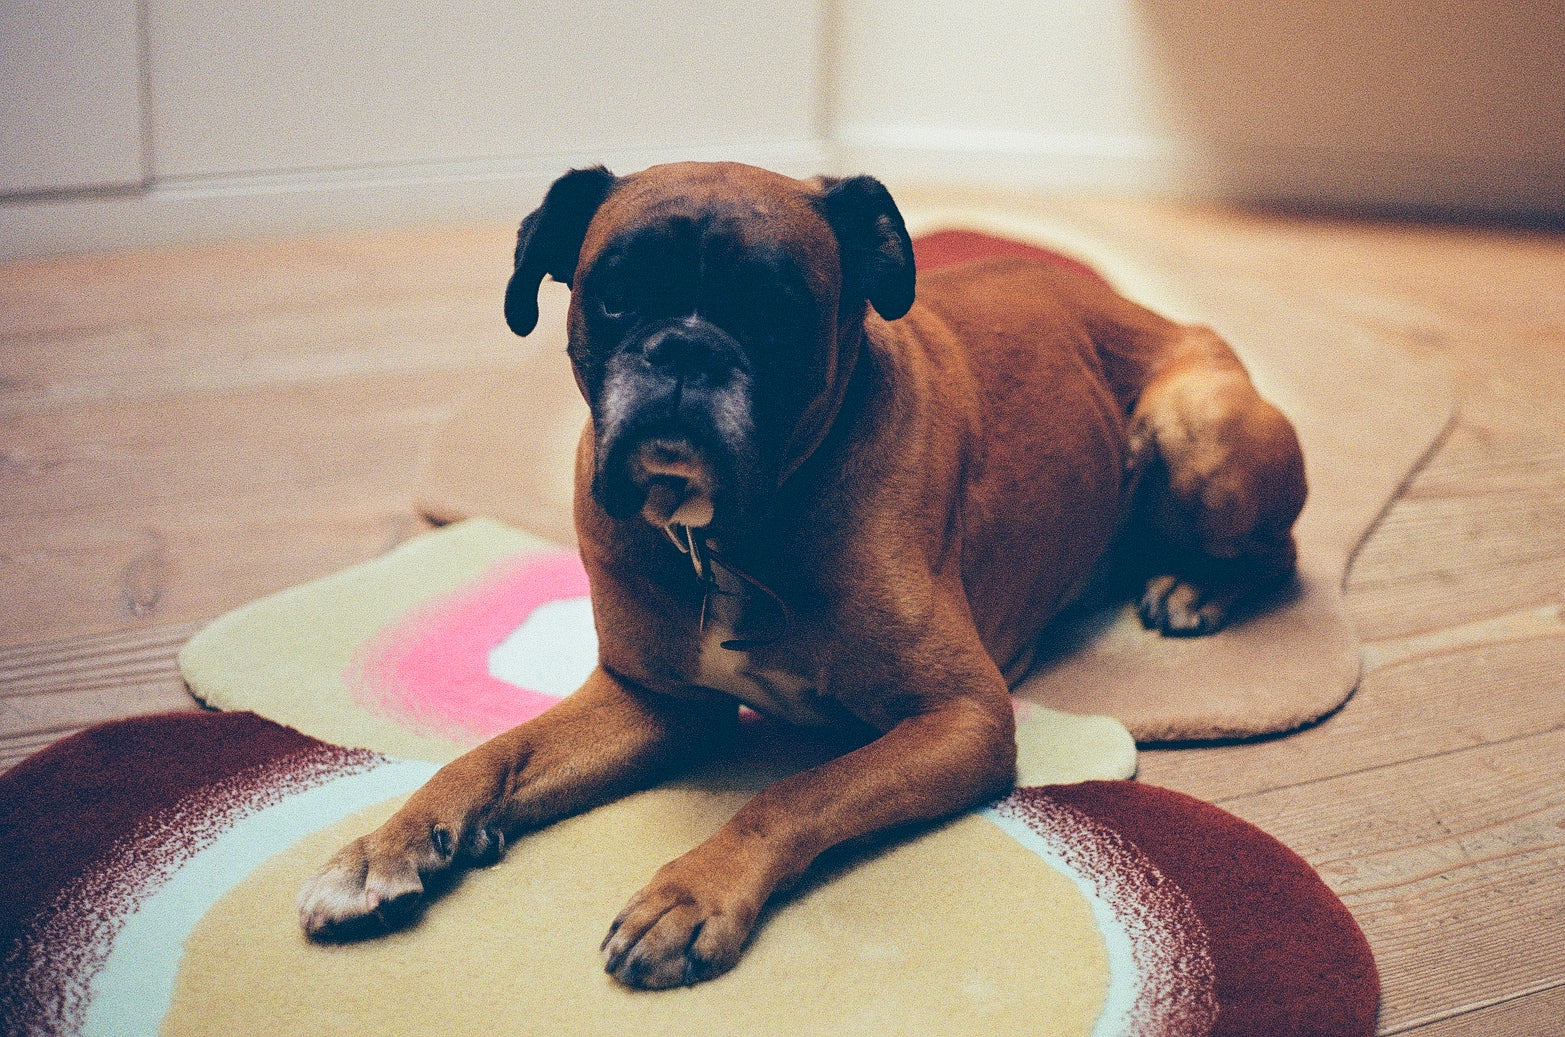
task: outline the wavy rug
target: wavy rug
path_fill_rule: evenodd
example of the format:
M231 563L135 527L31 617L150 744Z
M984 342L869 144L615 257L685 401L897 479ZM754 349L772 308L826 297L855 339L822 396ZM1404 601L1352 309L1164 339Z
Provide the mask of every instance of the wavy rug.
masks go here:
M1165 638L1144 630L1129 603L1109 603L1058 622L1045 633L1038 666L1014 689L1019 697L1056 709L1117 717L1142 743L1244 737L1290 730L1331 712L1352 693L1360 673L1360 646L1344 611L1340 590L1352 555L1377 518L1449 422L1455 402L1445 376L1397 348L1365 339L1364 332L1322 319L1302 319L1286 306L1258 307L1242 315L1237 332L1225 328L1222 314L1204 313L1180 293L1183 271L1149 255L1128 255L1075 226L1031 222L1002 210L908 211L919 267L925 270L999 254L1024 254L1103 276L1126 294L1180 320L1213 324L1231 340L1263 392L1295 422L1305 451L1311 495L1299 523L1300 573L1295 584L1216 635L1192 639ZM538 330L521 344L515 369L474 391L429 445L416 493L420 508L437 521L493 516L563 545L575 544L570 520L574 448L587 415L564 355L564 315L570 295L562 286L545 284Z
M579 686L595 664L597 651L585 572L575 551L559 548L490 519L471 519L422 535L371 561L251 603L216 620L188 641L179 654L180 669L193 694L211 708L249 710L329 742L440 764L543 711ZM1113 718L1068 713L1026 702L1017 702L1019 773L1023 784L1131 777L1135 770L1135 745L1127 730Z
M60 742L0 777L0 864L9 888L0 903L0 1026L6 1034L600 1034L1018 1033L1071 1035L1268 1034L1371 1035L1379 990L1371 952L1349 914L1301 858L1247 823L1181 794L1122 780L1023 788L997 803L865 855L835 857L817 878L769 910L738 968L689 990L630 992L603 974L596 945L610 918L658 865L708 835L759 783L807 764L824 750L752 722L734 760L517 840L500 863L466 875L404 931L354 944L314 945L300 936L291 902L299 885L341 842L372 827L432 772L432 764L326 744L246 712L153 716L99 726Z

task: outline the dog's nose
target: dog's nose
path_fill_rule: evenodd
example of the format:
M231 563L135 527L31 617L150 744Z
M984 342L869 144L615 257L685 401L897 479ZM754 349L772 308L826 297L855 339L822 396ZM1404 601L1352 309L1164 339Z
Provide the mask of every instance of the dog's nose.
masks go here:
M674 367L703 366L712 353L711 345L674 332L667 332L647 343L646 354L648 361L656 365Z
M643 349L646 361L653 366L675 374L687 375L700 374L715 375L734 366L733 350L717 335L705 328L678 325L659 331L645 341Z
M710 365L714 351L713 344L698 337L672 329L651 338L646 344L645 353L648 362L656 366L686 371L704 369Z

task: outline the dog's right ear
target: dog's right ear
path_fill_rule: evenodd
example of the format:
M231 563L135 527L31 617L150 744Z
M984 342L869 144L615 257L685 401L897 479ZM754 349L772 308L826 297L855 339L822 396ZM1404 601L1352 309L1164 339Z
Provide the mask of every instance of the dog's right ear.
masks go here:
M539 316L537 295L543 276L547 274L560 283L570 287L588 225L616 182L615 176L602 166L569 171L553 183L539 208L525 218L519 229L512 276L505 295L505 315L507 323L516 335L525 336L535 328Z

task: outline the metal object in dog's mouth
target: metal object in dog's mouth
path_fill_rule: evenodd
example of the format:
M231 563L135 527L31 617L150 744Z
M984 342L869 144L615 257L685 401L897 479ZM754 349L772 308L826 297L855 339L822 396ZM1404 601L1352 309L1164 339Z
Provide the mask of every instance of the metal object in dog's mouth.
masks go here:
M666 528L675 524L694 529L704 528L712 522L714 514L713 491L714 482L709 467L701 453L686 440L660 437L650 439L636 447L629 458L628 469L632 481L647 492L641 510L642 517L655 527Z

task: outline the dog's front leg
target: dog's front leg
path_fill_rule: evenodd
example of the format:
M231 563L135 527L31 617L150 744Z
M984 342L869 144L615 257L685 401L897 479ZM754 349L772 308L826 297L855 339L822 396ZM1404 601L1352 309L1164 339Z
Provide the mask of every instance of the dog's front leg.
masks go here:
M672 699L623 683L599 667L583 687L535 719L486 742L443 767L381 827L344 847L303 888L298 902L301 925L309 936L353 934L371 915L386 923L405 916L424 891L424 880L463 859L476 860L499 853L509 832L549 823L650 782L665 768L712 741L715 730L734 721L733 704Z
M979 673L965 675L963 693L942 695L917 714L902 720L875 741L847 755L773 785L756 796L710 839L662 868L616 919L604 941L607 971L629 986L651 988L686 985L724 973L737 961L760 912L774 890L797 879L822 852L837 844L904 824L942 817L1003 794L1015 780L1014 718L1004 680L985 655Z

